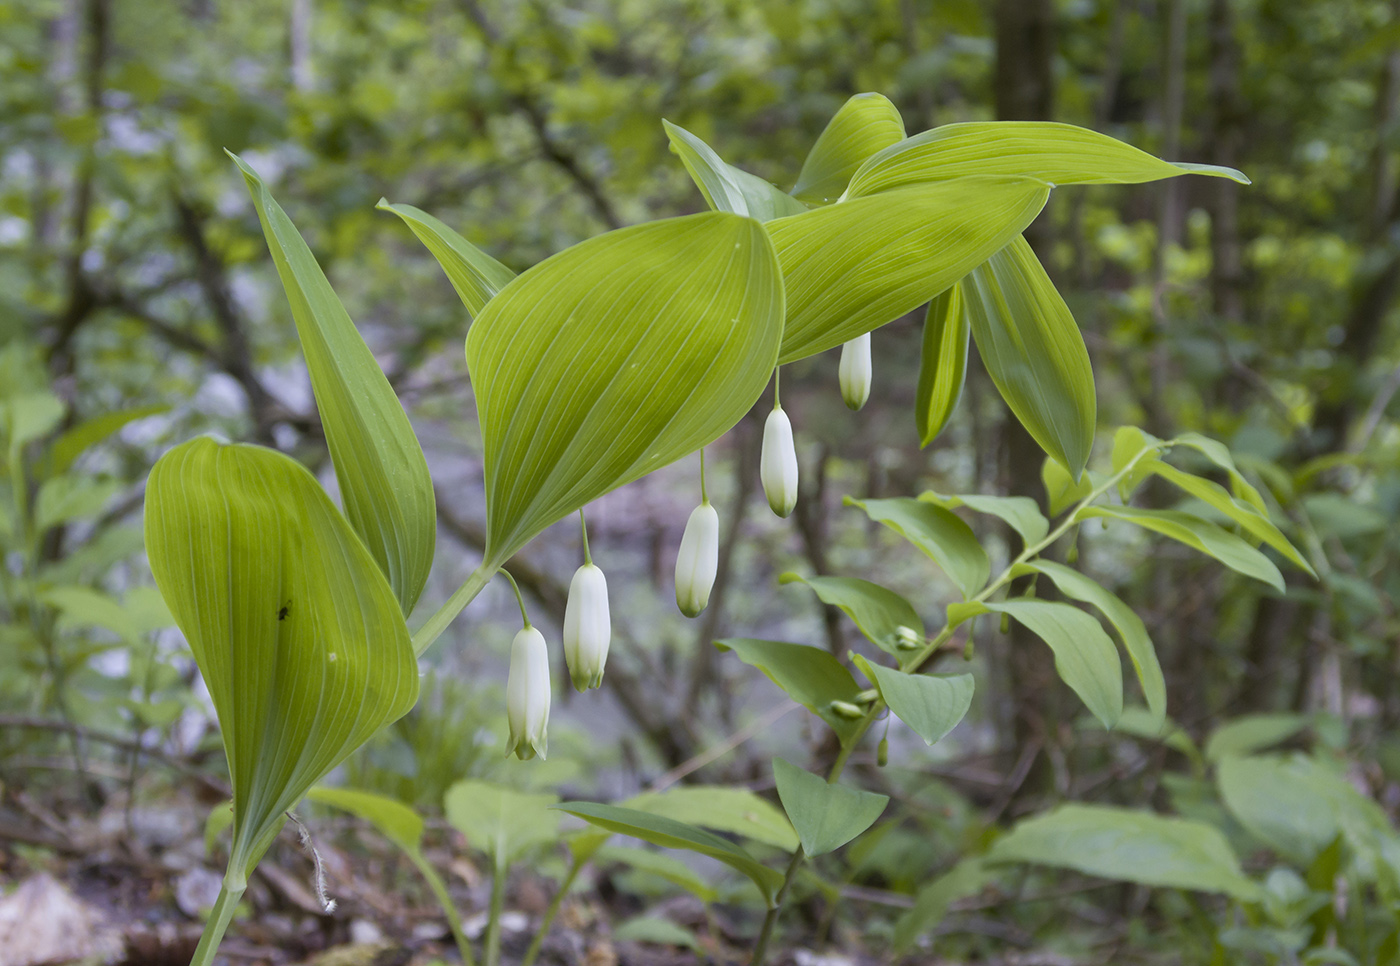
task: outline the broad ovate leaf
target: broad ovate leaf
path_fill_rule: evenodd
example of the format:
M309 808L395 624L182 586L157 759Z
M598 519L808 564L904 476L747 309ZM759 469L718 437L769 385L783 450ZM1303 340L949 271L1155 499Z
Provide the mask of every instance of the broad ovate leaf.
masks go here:
M854 705L861 692L849 670L827 650L801 644L750 638L729 638L714 642L720 650L733 651L743 662L759 669L792 699L820 717L831 727L843 744L853 739L857 732L857 721L837 711L832 705Z
M559 797L549 792L534 793L523 792L498 784L476 780L461 780L452 785L444 796L444 809L448 822L465 835L471 847L490 856L498 869L502 869L528 850L557 841L560 815L552 809Z
M952 123L909 137L871 156L851 178L846 197L853 198L929 182L980 175L1029 176L1057 185L1074 184L1142 183L1191 173L1223 177L1245 184L1250 180L1235 169L1220 166L1163 161L1114 138L1075 125L1041 121L994 121Z
M763 227L751 219L727 213L706 213L625 228L590 239L548 259L519 276L490 301L467 334L466 357L476 395L485 449L488 560L502 562L546 527L599 496L710 443L738 421L762 392L775 364L783 323L783 287L777 260Z
M1123 709L1123 684L1121 663L1115 646L1098 621L1083 611L1069 604L1022 598L977 606L993 612L1007 615L1027 627L1052 649L1057 674L1081 699L1094 716L1109 730L1114 727Z
M702 140L683 128L664 120L663 124L673 152L677 154L712 210L748 216L763 222L808 210L806 205L759 177L727 164Z
M955 284L933 299L929 305L923 327L920 367L916 393L915 416L921 446L926 446L938 436L951 418L964 388L970 337L970 328L963 302L961 283Z
M246 876L283 824L285 812L315 783L379 729L410 710L418 694L417 666L400 605L378 564L309 472L290 458L259 446L223 445L203 437L180 445L163 456L151 471L146 495L144 539L153 575L202 672L220 722L234 793L234 840L229 871Z
M780 361L788 363L840 345L910 312L941 293L1010 242L1037 216L1048 198L1050 185L1034 179L970 177L831 205L766 223L781 263L787 298L787 316Z
M867 158L905 138L905 128L899 112L887 98L877 93L861 93L851 97L831 119L807 156L791 194L799 200L813 206L834 203L845 190L853 174Z
M1012 412L1046 453L1064 465L1077 481L1092 449L1096 415L1096 400L1093 374L1087 350L1072 315L1025 238L1018 236L960 283L973 337L987 371Z
M878 689L882 698L896 716L911 728L931 746L949 733L965 716L970 707L975 685L972 674L940 675L906 673L871 662L857 654L853 660Z
M1037 572L1049 577L1066 597L1092 605L1100 611L1117 630L1135 670L1155 728L1160 730L1165 723L1167 694L1163 672L1145 624L1129 606L1097 582L1066 565L1038 558L1016 571Z
M1258 900L1261 889L1245 875L1229 842L1219 830L1201 822L1112 806L1069 804L1022 822L992 845L988 859L999 862L1026 862L1076 870L1082 873L1149 886L1222 893L1246 901Z
M774 776L779 797L800 838L804 852L810 856L825 854L843 846L868 829L881 816L889 801L888 796L826 781L780 758L773 760Z
M1049 524L1036 502L1031 497L1015 496L999 496L975 494L943 495L933 491L925 491L918 499L950 509L956 509L964 506L977 512L999 518L1018 533L1027 548L1045 539L1049 531Z
M872 643L891 654L899 654L901 634L908 635L910 631L920 639L924 634L924 624L912 605L900 595L880 585L858 578L821 576L804 578L795 573L783 573L779 579L780 583L802 582L811 588L823 603L840 608Z
M905 497L858 501L848 497L846 503L859 507L872 519L890 527L936 562L953 581L965 598L970 598L985 585L990 575L990 560L969 525L950 510L927 501Z
M389 203L382 198L376 207L399 216L440 264L471 316L475 319L490 299L515 277L514 272L472 244L440 220L411 205Z
M243 173L293 314L347 517L385 573L406 615L419 598L432 563L436 536L435 497L425 458L401 403L300 234L257 174L237 156L230 155Z

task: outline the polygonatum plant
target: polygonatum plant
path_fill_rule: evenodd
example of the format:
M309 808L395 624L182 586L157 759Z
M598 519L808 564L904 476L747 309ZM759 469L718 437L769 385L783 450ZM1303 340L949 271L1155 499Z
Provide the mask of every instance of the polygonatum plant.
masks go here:
M338 509L307 471L274 450L196 439L172 449L152 469L147 498L147 545L153 574L211 689L233 778L233 846L224 888L195 960L209 963L251 871L300 797L375 731L413 706L419 657L515 553L548 527L616 488L701 449L701 499L677 564L677 604L693 617L709 600L718 524L704 492L703 448L726 433L775 381L772 456L763 478L773 508L787 513L797 492L791 425L776 398L776 367L849 343L841 390L854 409L870 394L869 332L929 304L915 422L925 444L948 422L962 388L971 340L1010 409L1048 454L1058 486L1079 508L1053 531L1036 508L973 496L864 503L865 512L902 533L948 572L963 594L943 632L929 640L911 611L856 580L808 579L815 592L846 610L898 666L862 665L872 687L863 689L837 657L795 644L734 638L721 644L766 673L836 729L843 751L829 780L886 704L931 743L957 722L971 697L970 680L916 674L962 622L989 611L1020 621L1046 638L1067 681L1108 725L1122 708L1113 646L1090 615L1066 604L995 598L1028 567L1105 612L1122 634L1154 713L1160 712L1160 674L1137 626L1079 577L1058 571L1037 553L1091 515L1127 520L1185 541L1252 575L1274 580L1277 569L1247 541L1262 541L1302 563L1210 440L1145 441L1108 479L1115 485L1155 472L1222 512L1246 537L1184 514L1097 504L1109 485L1086 476L1096 419L1093 373L1075 321L1022 235L1058 184L1134 183L1194 173L1248 181L1233 169L1165 162L1106 136L1069 125L1025 122L952 124L907 138L897 109L879 94L859 94L842 107L813 146L790 193L731 165L690 132L664 122L665 134L712 211L624 227L578 243L517 275L425 211L381 200L432 252L466 306L465 347L484 449L486 544L481 566L411 634L407 625L432 565L436 511L427 463L402 406L300 234L253 169L238 158L296 324L341 496ZM703 850L751 876L770 906L756 961L803 850L797 846L786 878L714 835L674 819L641 820L613 807L573 803L570 812L615 831L641 828L671 844ZM875 799L854 790L824 792L785 764L778 790L807 848L836 849L875 819ZM954 509L1000 513L1026 537L1026 550L994 580L985 554ZM1156 459L1171 445L1194 446L1232 474L1233 494ZM578 681L596 686L606 652L606 628L590 625L587 668L572 668ZM584 581L579 613L607 615L605 581ZM548 698L548 680L523 680L511 691ZM547 662L523 662L521 675L547 678Z

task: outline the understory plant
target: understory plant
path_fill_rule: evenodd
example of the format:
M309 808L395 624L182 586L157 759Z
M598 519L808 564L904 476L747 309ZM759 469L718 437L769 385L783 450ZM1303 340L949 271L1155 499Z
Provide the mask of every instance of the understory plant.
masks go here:
M789 642L730 637L715 644L764 673L829 727L840 749L824 776L778 759L772 769L787 825L778 868L714 831L715 812L579 802L556 805L599 831L577 840L569 878L614 832L710 856L746 875L766 907L751 959L763 963L783 902L807 859L842 847L877 821L887 798L842 781L847 761L887 712L934 744L964 716L974 691L971 674L928 674L965 626L983 617L1023 624L1053 650L1057 672L1108 729L1124 716L1122 661L1099 617L1105 617L1130 658L1152 727L1166 727L1165 684L1143 622L1101 585L1045 553L1091 520L1135 525L1179 541L1282 591L1276 557L1310 571L1222 444L1192 433L1161 440L1130 426L1117 431L1110 456L1090 468L1097 419L1092 367L1076 323L1023 234L1057 185L1143 182L1193 173L1248 182L1234 169L1169 162L1087 129L1047 122L959 122L907 137L898 111L878 93L851 97L814 144L790 192L732 166L692 133L663 121L666 136L711 211L624 227L578 243L517 275L428 213L381 200L435 255L471 315L464 342L484 451L485 547L480 567L422 624L408 626L431 567L436 529L432 478L402 405L296 229L255 171L238 158L295 319L340 492L338 507L304 467L273 449L197 438L171 449L150 471L144 527L152 572L205 677L219 719L234 789L228 872L193 962L210 963L255 867L296 805L349 754L415 705L419 658L518 551L554 523L580 513L585 557L571 589L562 645L577 688L595 687L605 672L610 620L606 579L587 555L584 507L603 494L700 450L699 504L688 521L675 569L677 607L690 618L705 609L716 571L719 519L705 492L703 448L725 434L773 386L759 472L771 509L788 515L799 495L792 424L780 403L778 367L839 347L842 399L857 410L871 394L870 333L927 304L915 424L925 445L946 425L961 395L971 340L1009 409L1045 452L1050 518L1032 500L968 494L851 501L860 512L893 529L940 566L961 595L931 633L907 600L859 577L791 576L849 615L880 653L878 660ZM507 688L510 749L522 758L547 754L550 642L531 624L523 602ZM538 831L507 835L515 810L488 786L459 784L447 793L447 813L493 861L496 914L507 868ZM1023 548L999 569L957 510L997 515L1019 536ZM1152 476L1180 489L1189 508L1134 507L1131 494ZM422 870L418 826L399 815L393 836ZM1171 825L1183 846L1214 846L1201 829ZM327 803L365 814L366 800L317 792ZM486 959L499 955L499 915L491 916ZM985 862L1027 860L1009 846ZM1254 883L1229 867L1243 899ZM464 961L473 956L452 918ZM1053 586L1064 601L1036 593Z

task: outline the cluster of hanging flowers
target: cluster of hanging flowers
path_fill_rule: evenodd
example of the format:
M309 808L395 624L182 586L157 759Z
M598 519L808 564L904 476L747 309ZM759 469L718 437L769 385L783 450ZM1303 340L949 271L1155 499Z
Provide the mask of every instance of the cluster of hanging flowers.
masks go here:
M507 706L510 734L507 751L523 760L546 757L548 719L551 694L548 651L543 634L530 624L518 589L511 578L525 625L513 640L507 689ZM588 546L587 527L582 523L583 562L572 578L565 610L563 636L565 658L574 688L581 691L601 686L611 635L606 575L592 561ZM707 607L718 570L719 518L705 491L703 449L701 453L701 503L691 512L683 533L675 565L676 604L684 616L694 619ZM779 401L776 371L774 407L765 421L759 472L769 507L780 517L788 517L797 505L799 470L791 422ZM861 410L869 396L872 377L870 336L868 332L844 344L839 365L840 392L845 403L851 410Z
M507 714L510 733L506 754L529 760L537 755L543 760L547 751L547 730L551 693L548 651L543 634L530 624L518 588L507 573L519 601L524 627L513 640L507 688ZM584 562L574 573L566 603L563 630L564 654L573 685L579 692L601 686L611 636L610 612L605 574L592 561L588 545L586 524L580 511Z

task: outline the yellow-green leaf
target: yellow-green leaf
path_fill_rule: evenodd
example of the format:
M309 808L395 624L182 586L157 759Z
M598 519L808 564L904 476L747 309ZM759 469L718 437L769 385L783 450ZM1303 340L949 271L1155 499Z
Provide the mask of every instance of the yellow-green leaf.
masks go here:
M1077 512L1076 520L1100 517L1123 520L1170 537L1216 559L1237 572L1269 584L1282 594L1285 582L1275 564L1266 556L1239 537L1212 523L1181 511L1155 510L1135 507L1087 506Z
M906 130L899 112L887 98L877 93L862 93L852 96L832 118L808 154L791 194L808 205L825 205L836 201L845 190L853 174L868 157L904 139Z
M1252 538L1267 544L1312 577L1316 578L1315 571L1274 524L1250 503L1235 498L1219 484L1186 472L1159 460L1151 459L1144 461L1144 469L1171 482L1187 493L1220 512L1235 523Z
M916 394L915 416L921 446L926 446L936 438L949 421L960 399L965 382L970 330L963 299L961 283L956 283L933 299L928 307L923 330L920 368Z
M502 562L544 528L601 495L712 442L741 418L758 398L772 373L782 332L783 290L777 260L763 228L754 220L726 213L708 213L633 226L595 237L542 262L510 283L487 305L467 336L466 353L484 439L489 561Z
M202 672L220 722L234 791L234 841L230 871L246 875L283 825L284 813L316 782L379 729L410 710L418 694L418 670L401 608L376 561L308 471L276 451L248 445L223 445L203 437L175 447L157 462L148 479L145 516L146 547L153 575Z
M1028 178L966 178L835 204L770 222L766 226L778 251L787 295L787 317L780 362L787 363L836 346L889 322L929 301L1006 245L1035 218L1047 201L1050 185Z
M473 318L479 314L489 300L516 276L514 272L472 244L437 218L411 205L389 203L382 198L376 207L398 215L437 260Z
M673 152L677 154L712 210L744 215L763 221L807 211L807 206L763 179L728 164L699 137L663 119L663 124Z
M1237 170L1220 166L1162 161L1123 142L1088 129L1064 123L1037 121L992 121L949 124L909 137L871 156L852 177L846 196L853 198L918 184L973 175L1032 176L1056 185L1075 184L1140 183L1189 174L1218 175L1248 185L1249 179Z
M1015 416L1048 454L1064 465L1076 481L1080 476L1092 449L1096 417L1096 401L1092 368L1085 345L1072 315L1025 239L1019 236L965 278L961 286L973 336L987 371Z
M398 398L295 226L256 173L237 156L230 155L243 173L289 302L302 346L336 475L346 516L388 578L405 615L410 613L422 590L432 563L436 534L435 496L423 452Z

